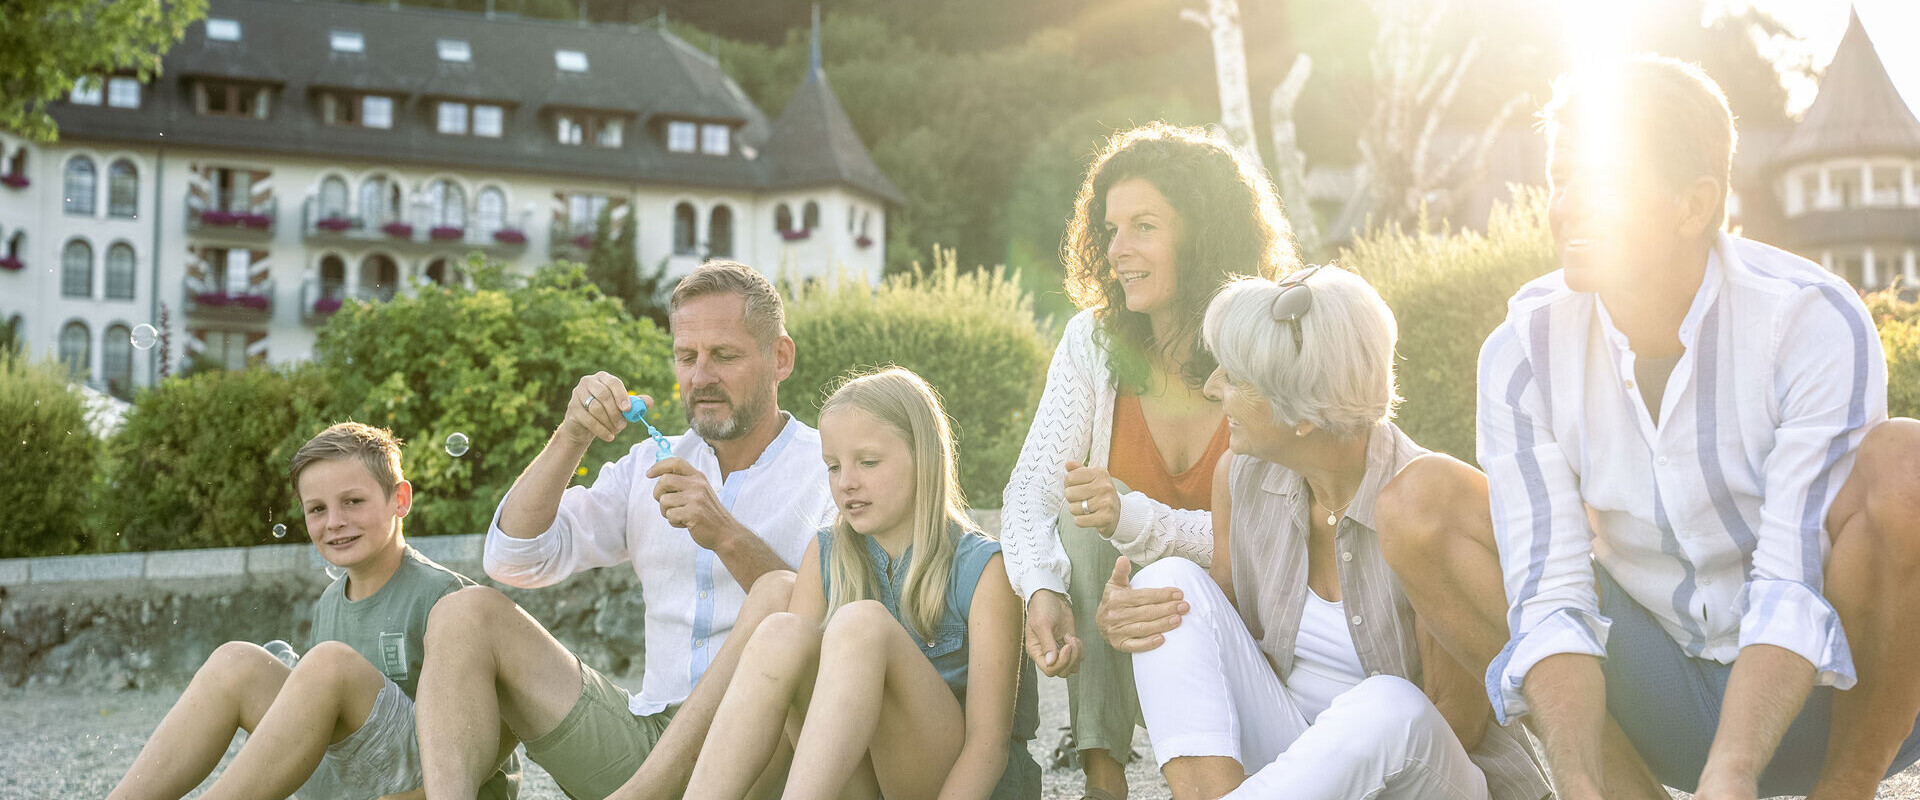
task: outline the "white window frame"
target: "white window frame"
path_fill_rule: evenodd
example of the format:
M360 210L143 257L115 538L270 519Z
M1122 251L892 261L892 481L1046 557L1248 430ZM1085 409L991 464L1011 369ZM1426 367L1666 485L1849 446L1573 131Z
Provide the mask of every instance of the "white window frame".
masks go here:
M137 109L141 106L141 84L137 78L125 76L114 76L107 80L106 103L110 108Z
M583 51L562 49L555 51L555 60L556 66L560 71L584 73L589 71L589 63L586 55Z
M583 143L585 136L585 128L584 121L569 113L562 113L555 116L555 126L556 142L563 145L579 145Z
M469 105L463 102L451 101L439 101L436 106L436 129L438 133L446 135L468 135L470 130L469 117ZM453 124L457 116L457 125ZM457 114L449 114L457 110Z
M228 18L217 18L209 17L206 23L206 38L210 40L235 42L240 40L242 36L242 29L239 21Z
M624 123L619 117L602 117L598 121L594 144L599 147L612 149L622 147L624 134Z
M724 156L730 154L731 144L731 132L729 126L718 124L705 124L701 126L700 145L700 152L707 155L715 155Z
M98 106L102 104L104 85L99 78L91 76L84 76L76 80L69 94L69 102L78 105Z
M353 53L365 53L364 35L360 31L344 30L331 30L329 38L330 50L334 52Z
M489 104L474 104L472 108L472 116L471 131L474 136L489 138L499 138L503 136L504 126L504 111L502 106Z
M363 127L383 130L392 128L394 103L392 98L380 95L365 95L360 98L360 123Z
M437 40L436 51L440 60L448 62L465 63L471 63L471 45L467 40L442 38Z
M693 153L697 151L698 143L698 125L690 121L668 121L666 130L667 148L669 152L682 153Z

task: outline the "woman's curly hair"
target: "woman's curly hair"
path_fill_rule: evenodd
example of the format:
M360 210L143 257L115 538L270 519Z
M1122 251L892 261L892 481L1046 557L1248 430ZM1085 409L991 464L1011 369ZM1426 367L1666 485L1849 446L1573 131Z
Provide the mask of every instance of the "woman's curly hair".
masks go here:
M1099 323L1099 335L1118 388L1143 391L1149 377L1150 354L1163 349L1182 363L1182 376L1190 388L1200 388L1216 366L1199 335L1206 308L1217 289L1234 275L1254 275L1271 279L1300 265L1289 228L1271 182L1227 142L1201 128L1154 122L1112 135L1094 161L1078 194L1062 247L1067 294L1079 308L1093 310ZM1175 246L1178 269L1176 296L1180 322L1165 341L1156 341L1147 314L1127 310L1122 286L1107 254L1110 238L1105 226L1107 193L1116 183L1143 177L1163 195L1183 222L1184 238Z

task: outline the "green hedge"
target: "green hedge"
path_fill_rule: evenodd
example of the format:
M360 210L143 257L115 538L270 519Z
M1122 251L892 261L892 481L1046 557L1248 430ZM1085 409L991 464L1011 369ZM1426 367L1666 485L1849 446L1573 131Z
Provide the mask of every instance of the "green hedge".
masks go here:
M292 370L207 371L167 381L139 393L119 432L109 441L110 463L103 512L124 549L143 551L274 543L270 532L275 523L286 523L295 536L305 535L301 525L290 517L296 505L285 478L289 459L329 400L330 380L324 371L309 364Z
M0 454L0 529L0 557L67 554L100 547L92 532L97 529L90 514L100 453L98 441L87 428L82 400L67 384L67 369L56 362L32 360L17 352L0 351Z
M997 269L959 274L952 251L936 252L935 267L890 277L876 289L855 278L799 288L788 300L788 328L797 345L796 366L783 388L783 405L808 424L816 424L819 407L836 381L848 373L893 364L917 372L937 390L953 422L958 445L962 488L973 507L996 507L1026 434L1032 409L1037 405L1053 340L1052 323L1036 324L1030 295L1021 288L1017 278Z
M1890 416L1920 418L1920 304L1902 300L1897 287L1866 295L1866 301L1874 316L1888 361L1888 408Z
M1471 231L1409 232L1390 227L1361 239L1342 251L1337 263L1368 278L1395 312L1399 330L1397 373L1400 393L1405 399L1396 421L1420 445L1475 463L1476 363L1482 342L1505 317L1507 299L1526 282L1553 269L1555 261L1546 220L1545 194L1536 189L1516 189L1513 202L1494 205L1486 234Z

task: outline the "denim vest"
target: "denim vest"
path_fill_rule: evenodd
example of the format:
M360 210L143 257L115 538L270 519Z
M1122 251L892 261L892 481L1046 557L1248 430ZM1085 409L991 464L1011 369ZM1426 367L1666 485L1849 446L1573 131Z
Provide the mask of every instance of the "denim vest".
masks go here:
M987 562L1001 550L1000 543L977 532L963 531L956 524L948 531L955 539L955 553L947 585L945 611L932 637L923 637L901 617L901 594L914 551L911 545L895 560L871 538L856 534L879 586L879 600L915 639L918 646L965 708L970 651L968 624L972 601ZM1038 724L1037 677L1033 663L1022 654L1020 661L1007 767L992 796L993 800L1032 800L1040 796L1040 772L1025 743L1035 737ZM836 538L831 527L817 533L823 592L831 596L830 555Z

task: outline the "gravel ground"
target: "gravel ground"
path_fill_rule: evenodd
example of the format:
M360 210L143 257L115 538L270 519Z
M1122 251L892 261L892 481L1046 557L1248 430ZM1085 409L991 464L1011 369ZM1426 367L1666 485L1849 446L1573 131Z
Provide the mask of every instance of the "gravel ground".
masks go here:
M0 689L0 800L57 800L104 797L130 764L138 750L179 694L171 691L103 693L36 689ZM1044 768L1066 718L1065 681L1043 677L1041 689L1042 732L1031 748ZM1134 800L1168 800L1167 786L1155 769L1144 730L1136 734L1138 757L1127 770ZM1077 772L1048 768L1043 782L1045 800L1074 800L1082 787ZM1920 800L1920 769L1919 765L1882 784L1876 800ZM528 762L522 797L528 800L566 800L550 779L537 765ZM240 748L240 736L228 750L229 759Z

